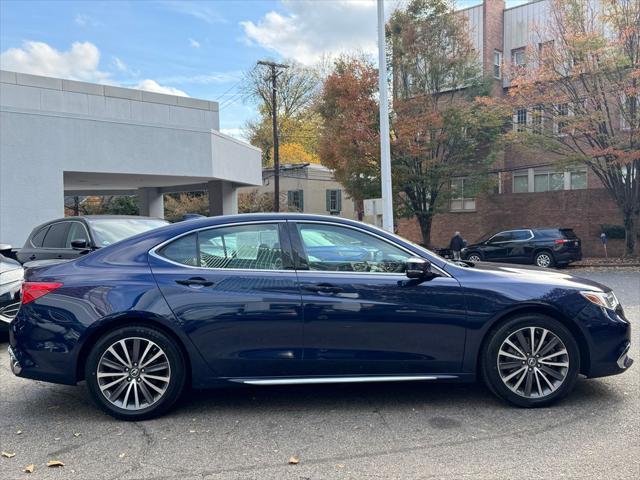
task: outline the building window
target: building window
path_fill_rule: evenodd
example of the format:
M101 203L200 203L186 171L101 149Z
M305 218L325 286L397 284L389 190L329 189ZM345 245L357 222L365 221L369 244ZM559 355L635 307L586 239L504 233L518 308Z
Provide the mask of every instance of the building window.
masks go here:
M559 191L564 189L564 172L541 172L535 171L534 176L534 192Z
M450 207L452 211L473 211L476 207L470 180L466 178L454 178L451 182L451 200Z
M521 132L525 132L528 121L528 108L520 108L515 111L513 117L513 127L514 131Z
M581 170L568 172L570 176L570 190L584 189L588 188L587 187L587 172L585 168Z
M335 214L339 214L341 210L341 190L337 189L332 190L326 190L326 210L330 213Z
M518 48L520 49L516 49L512 50L512 63L519 67L525 67L526 65L526 61L525 48Z
M568 103L565 103L556 105L556 113L554 125L554 133L558 135L566 135L566 129L568 125L567 119L570 115L570 109Z
M304 212L304 194L303 190L295 190L287 192L287 203L289 211L293 211Z
M494 54L493 69L494 78L499 79L503 78L502 77L501 67L502 65L502 52L497 50L494 50Z
M529 191L528 182L528 172L523 173L513 174L513 193L526 193Z
M531 121L532 129L533 133L538 134L542 134L544 126L544 107L541 105L537 105L532 108L531 113Z

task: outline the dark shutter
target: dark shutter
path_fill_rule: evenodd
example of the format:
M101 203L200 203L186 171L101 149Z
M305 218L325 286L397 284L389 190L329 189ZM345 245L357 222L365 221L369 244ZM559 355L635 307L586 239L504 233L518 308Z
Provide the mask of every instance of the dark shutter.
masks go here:
M338 213L341 212L342 208L341 207L341 190L335 190L336 194L336 210Z
M331 190L326 190L326 210L327 212L331 212Z
M300 212L303 212L304 210L304 192L303 190L299 190L299 208Z

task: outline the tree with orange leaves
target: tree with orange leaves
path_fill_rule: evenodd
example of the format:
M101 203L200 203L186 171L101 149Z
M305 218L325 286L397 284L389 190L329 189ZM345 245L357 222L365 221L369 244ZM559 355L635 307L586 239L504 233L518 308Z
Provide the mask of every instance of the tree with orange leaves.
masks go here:
M625 255L633 255L640 221L640 113L637 108L640 95L640 0L549 0L549 23L538 28L537 37L526 50L526 66L512 69L512 85L509 94L512 108L531 111L530 120L518 126L513 138L524 147L534 147L555 155L564 163L585 165L597 176L616 203L622 215L625 229Z

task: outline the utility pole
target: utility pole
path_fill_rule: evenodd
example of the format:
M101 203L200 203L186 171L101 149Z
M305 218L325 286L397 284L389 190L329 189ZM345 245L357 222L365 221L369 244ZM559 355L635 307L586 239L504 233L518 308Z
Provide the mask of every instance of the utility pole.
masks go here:
M270 74L272 89L271 105L274 155L274 211L279 213L279 199L280 191L279 187L280 173L279 150L279 146L277 124L277 110L276 95L277 77L279 74L278 69L283 69L288 68L288 65L280 64L269 61L257 61L258 65L266 66L270 68Z
M384 0L377 0L378 30L379 70L379 94L380 126L381 168L381 173L383 228L392 233L394 232L393 205L393 200L391 170L390 145L389 120L388 99L386 75L385 27L384 8Z

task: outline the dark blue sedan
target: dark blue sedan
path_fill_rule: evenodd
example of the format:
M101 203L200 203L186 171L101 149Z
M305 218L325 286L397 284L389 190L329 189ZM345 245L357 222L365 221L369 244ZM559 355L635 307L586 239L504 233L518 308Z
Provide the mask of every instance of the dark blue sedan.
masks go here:
M560 272L511 265L452 263L401 238L371 226L339 218L306 215L254 214L191 220L146 232L66 263L27 270L20 311L10 326L10 355L12 372L22 377L71 385L84 380L97 404L115 417L134 421L158 415L172 407L185 387L204 388L227 383L265 385L408 381L472 381L480 377L495 394L516 405L528 407L548 405L570 392L579 373L592 378L621 373L629 367L630 326L613 292L605 286Z

